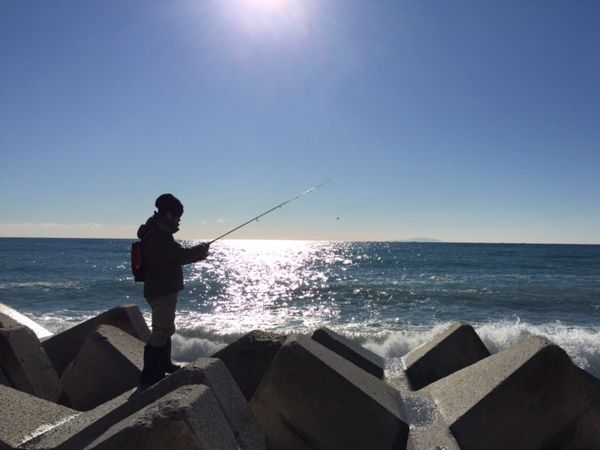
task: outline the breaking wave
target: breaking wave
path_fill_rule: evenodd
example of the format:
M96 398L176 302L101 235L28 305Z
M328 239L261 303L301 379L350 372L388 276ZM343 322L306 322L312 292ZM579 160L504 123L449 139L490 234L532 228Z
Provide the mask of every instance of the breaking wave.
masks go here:
M559 323L536 325L517 320L512 322L505 321L472 325L488 349L493 354L501 351L531 336L537 336L547 339L564 349L576 365L600 378L600 331L591 327L569 326ZM393 372L402 368L401 358L412 350L429 340L449 326L452 322L437 323L430 327L424 326L408 326L402 330L378 333L371 335L362 333L348 333L341 329L334 330L357 342L385 359L388 372ZM194 331L186 330L183 335L178 333L173 338L175 358L180 361L191 361L197 358L209 356L240 337L240 333L219 335L209 334L203 335L199 329Z

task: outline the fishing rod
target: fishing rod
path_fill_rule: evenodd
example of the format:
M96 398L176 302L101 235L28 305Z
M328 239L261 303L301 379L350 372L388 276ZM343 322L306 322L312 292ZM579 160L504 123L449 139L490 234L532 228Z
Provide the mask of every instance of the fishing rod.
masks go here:
M303 192L281 203L253 218L236 227L214 239L208 243L209 245L222 238L234 232L256 220L285 205L325 185L334 180L330 179Z

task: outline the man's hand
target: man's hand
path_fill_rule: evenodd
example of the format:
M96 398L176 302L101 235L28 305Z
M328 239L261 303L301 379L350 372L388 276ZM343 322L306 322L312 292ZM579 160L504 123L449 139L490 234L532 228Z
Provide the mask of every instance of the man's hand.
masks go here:
M201 260L205 259L208 255L210 244L208 243L202 243L198 245L200 260Z

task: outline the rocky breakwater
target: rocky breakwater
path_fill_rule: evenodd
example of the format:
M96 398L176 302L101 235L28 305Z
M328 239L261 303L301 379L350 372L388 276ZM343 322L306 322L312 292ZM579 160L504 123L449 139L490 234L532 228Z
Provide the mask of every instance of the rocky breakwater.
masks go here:
M369 450L374 449L448 450L489 449L600 449L600 381L574 365L562 348L534 336L492 356L471 326L459 322L403 357L405 370L386 380L382 358L331 330L322 327L311 335L285 336L253 331L209 358L198 359L144 391L136 391L143 346L149 332L138 308L127 304L104 313L56 336L41 339L24 325L0 314L0 449L341 449Z

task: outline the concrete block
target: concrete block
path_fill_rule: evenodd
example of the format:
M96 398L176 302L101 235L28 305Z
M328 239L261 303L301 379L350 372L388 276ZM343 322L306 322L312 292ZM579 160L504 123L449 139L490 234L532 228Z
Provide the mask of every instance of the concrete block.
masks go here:
M107 311L97 316L49 338L43 342L43 346L54 366L58 374L62 376L63 372L67 366L75 357L88 336L92 333L102 324L111 325L124 331L144 342L147 341L150 335L150 331L139 309L136 305L123 305Z
M598 437L598 421L593 428L588 424L594 421L590 413L598 397L598 381L594 382L572 363L570 359L562 349L540 338L531 337L501 352L482 360L430 385L423 390L433 398L456 440L462 450L482 449L491 450L507 449L524 450L547 448L565 448L570 441L571 448L579 448L577 442L585 442L590 433L595 433L591 440ZM575 437L576 430L587 435ZM595 449L600 440L595 440ZM587 424L581 420L588 420Z
M9 316L0 312L0 329L3 328L14 328L19 326L20 324Z
M24 326L32 330L37 337L41 340L52 336L52 333L26 316L14 309L0 302L0 328L7 328L19 325Z
M569 429L555 440L556 443L555 448L560 448L563 450L587 450L600 448L600 394L599 380L593 377L587 373L583 373L582 376L588 379L588 386L592 385L593 392L591 406L581 418Z
M250 400L266 371L285 340L287 336L254 330L216 353L213 357L221 359L237 383L247 401Z
M69 420L57 426L36 435L22 444L22 448L34 450L58 449L71 450L76 448L80 450L105 431L111 426L147 405L145 404L136 408L132 407L123 407L128 404L130 396L135 389L131 390L91 410L82 412L73 410L77 414ZM109 420L105 419L115 411L120 409L123 413ZM86 439L73 439L74 436L80 436L87 431Z
M6 386L0 385L0 449L3 445L7 448L15 448L32 437L69 420L78 412Z
M136 386L143 366L143 342L118 328L108 325L100 325L96 331L90 334L73 361L67 368L62 377L65 393L70 405L77 410L89 410L111 399Z
M0 385L12 387L12 386L8 379L1 368L0 366Z
M358 344L340 335L329 329L324 327L316 330L312 335L312 339L318 342L332 351L343 357L374 376L380 379L384 379L384 374L385 362L383 358Z
M130 391L108 402L82 414L63 427L57 428L46 434L35 442L35 449L52 448L68 450L75 448L84 448L113 425L162 398L182 386L203 384L210 387L229 426L241 450L266 450L266 441L264 435L237 385L220 359L213 358L202 358L184 367L146 390L137 392Z
M410 429L407 446L407 450L461 450L438 411L432 399L420 393L416 393L412 392L402 398L402 408L404 416L410 425Z
M57 402L61 397L63 389L60 381L48 357L44 351L37 337L29 328L22 326L11 328L0 328L0 367L8 380L13 387L22 391L50 401Z
M216 358L201 358L184 367L147 390L148 398L160 396L182 385L191 384L203 384L210 387L222 410L224 415L230 426L241 450L264 450L266 446L265 436L237 384L221 360Z
M351 450L406 449L408 427L400 413L399 393L383 382L310 338L303 336L293 336L288 338L276 356L253 396L250 405L260 424L274 448L290 450L299 449L340 449Z
M461 369L488 357L490 353L475 331L470 325L462 323L455 323L429 341L404 356L403 360L407 376L413 389L418 390Z
M138 449L149 450L182 449L213 450L211 449L238 450L236 441L228 425L210 388L200 385L181 387L112 426L85 448L87 450L99 450L112 449L129 450Z

